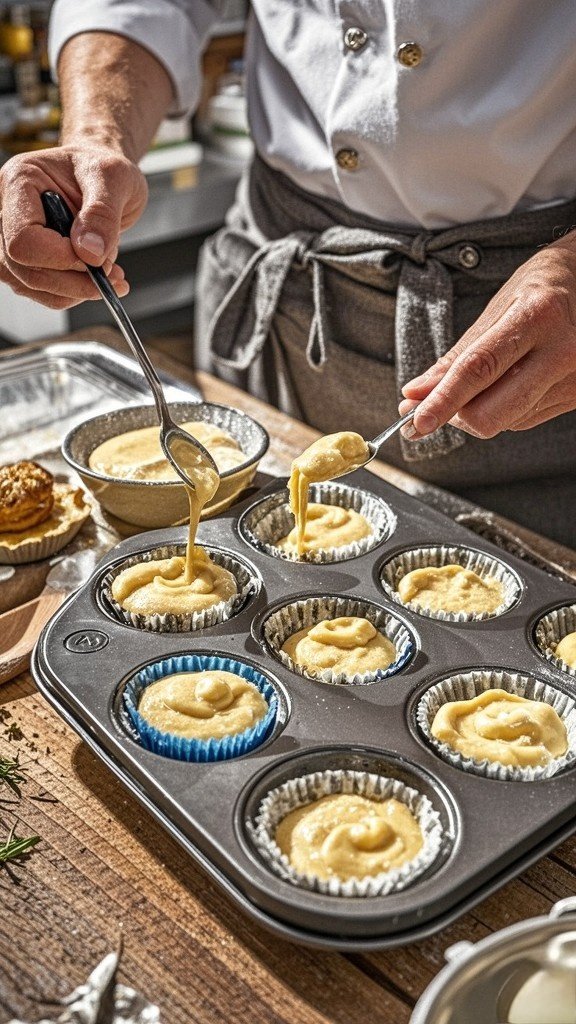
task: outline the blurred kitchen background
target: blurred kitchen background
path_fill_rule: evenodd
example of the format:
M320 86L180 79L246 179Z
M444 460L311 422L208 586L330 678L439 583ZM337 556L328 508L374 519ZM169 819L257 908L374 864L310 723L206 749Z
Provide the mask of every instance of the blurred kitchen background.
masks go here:
M149 184L149 203L141 220L121 237L120 261L132 286L125 304L143 337L174 332L192 332L195 271L199 249L206 236L217 230L232 202L240 174L250 156L252 146L247 125L243 73L244 31L248 0L226 0L221 21L215 26L203 59L204 85L200 103L195 116L164 120L149 152L140 164ZM57 144L60 114L58 90L51 80L46 49L50 0L39 0L33 3L0 2L0 165L15 154ZM110 323L101 303L84 303L68 311L53 311L15 294L0 281L0 345L6 346L64 334L90 325Z

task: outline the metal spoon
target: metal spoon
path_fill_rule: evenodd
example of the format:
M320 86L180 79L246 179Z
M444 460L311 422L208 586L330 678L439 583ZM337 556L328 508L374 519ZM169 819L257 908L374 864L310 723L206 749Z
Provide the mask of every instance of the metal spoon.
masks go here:
M202 444L174 422L170 414L161 382L129 317L107 276L101 268L86 264L86 268L123 335L139 363L152 391L160 423L160 443L167 458L185 484L195 490L195 483L189 472L195 468L204 467L218 474L218 470L212 457ZM74 216L62 197L53 191L45 191L41 197L46 219L46 226L64 237L69 237L74 220Z
M348 474L362 468L368 464L377 456L382 445L395 433L404 425L412 419L418 407L416 405L413 409L406 413L371 441L366 441L365 443L368 450L368 456L364 459L349 465L338 472L334 472L329 479L335 479Z

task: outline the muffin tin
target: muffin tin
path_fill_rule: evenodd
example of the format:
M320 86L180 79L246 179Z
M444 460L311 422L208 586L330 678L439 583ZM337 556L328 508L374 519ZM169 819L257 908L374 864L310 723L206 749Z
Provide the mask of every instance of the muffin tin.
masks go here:
M68 600L43 631L33 657L33 671L41 692L131 791L249 915L285 937L320 947L352 950L384 948L420 939L444 926L560 842L575 829L575 769L569 767L552 777L532 783L492 780L445 763L419 730L415 713L421 694L444 677L478 669L501 669L532 676L576 697L576 679L540 654L533 636L537 622L554 608L576 604L575 587L503 552L434 510L365 471L357 471L346 482L376 495L389 505L397 519L394 531L373 549L351 560L323 564L297 563L277 558L250 544L241 524L257 503L286 484L276 480L256 497L199 526L199 542L240 557L253 573L256 584L242 607L223 623L192 632L160 633L139 629L120 621L102 599L102 581L118 563L142 551L185 542L186 528L159 530L128 539L109 552L90 580ZM250 836L265 794L290 779L320 771L341 769L378 774L397 779L428 797L441 819L444 839L433 864L408 887L385 896L341 897L305 890L272 873ZM129 678L149 664L182 654L214 654L247 663L268 676L277 691L279 712L275 728L263 744L240 758L210 763L186 763L145 750L121 714L121 693ZM364 685L330 684L300 676L274 657L264 638L264 623L274 608L308 597L335 596L374 602L406 626L416 649L395 674ZM505 613L491 619L456 622L428 617L392 601L381 584L384 564L409 549L448 544L487 554L508 565L519 581L519 597Z

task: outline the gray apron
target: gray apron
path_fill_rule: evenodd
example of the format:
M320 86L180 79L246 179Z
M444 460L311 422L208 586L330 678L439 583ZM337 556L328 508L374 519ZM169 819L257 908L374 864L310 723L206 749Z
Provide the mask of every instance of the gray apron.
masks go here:
M195 363L326 433L351 428L369 439L395 419L402 385L424 370L449 349L479 315L499 287L539 248L576 223L576 201L437 231L401 230L354 212L334 201L305 192L257 156L242 182L224 228L205 243L198 272ZM576 413L568 413L529 431L507 432L489 440L478 440L448 425L416 444L397 436L387 443L384 459L429 481L445 487L576 547Z

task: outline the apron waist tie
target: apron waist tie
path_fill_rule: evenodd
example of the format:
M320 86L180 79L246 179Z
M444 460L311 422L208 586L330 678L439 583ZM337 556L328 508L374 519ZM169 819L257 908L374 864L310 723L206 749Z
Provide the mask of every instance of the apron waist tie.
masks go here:
M234 284L215 312L208 329L208 341L216 363L237 370L246 370L260 354L267 340L287 275L294 264L311 270L313 313L305 355L311 370L320 374L331 353L330 322L326 306L324 272L327 266L353 265L379 268L384 275L399 272L395 327L396 378L399 397L403 385L423 372L453 346L453 285L448 266L458 266L457 245L443 246L433 234L421 233L414 236L335 226L319 234L296 231L280 239L267 242L254 250ZM413 461L445 454L464 444L465 434L447 424L430 436L416 442L401 441L404 459Z

